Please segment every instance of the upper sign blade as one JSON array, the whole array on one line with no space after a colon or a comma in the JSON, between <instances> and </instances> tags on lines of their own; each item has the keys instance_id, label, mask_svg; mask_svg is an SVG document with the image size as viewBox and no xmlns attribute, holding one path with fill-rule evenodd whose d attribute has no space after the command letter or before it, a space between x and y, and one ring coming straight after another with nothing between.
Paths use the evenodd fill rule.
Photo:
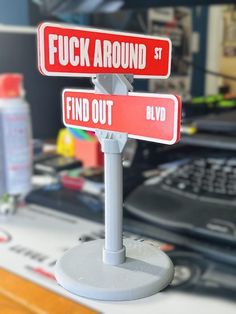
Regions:
<instances>
[{"instance_id":1,"label":"upper sign blade","mask_svg":"<svg viewBox=\"0 0 236 314\"><path fill-rule=\"evenodd\" d=\"M123 74L133 74L135 78L168 78L170 73L171 61L171 41L167 38L160 38L151 36L109 31L90 28L74 27L48 23L42 23L38 29L38 67L42 74L53 76L92 76L96 74L108 73L112 74L116 73Z\"/></svg>"}]
</instances>

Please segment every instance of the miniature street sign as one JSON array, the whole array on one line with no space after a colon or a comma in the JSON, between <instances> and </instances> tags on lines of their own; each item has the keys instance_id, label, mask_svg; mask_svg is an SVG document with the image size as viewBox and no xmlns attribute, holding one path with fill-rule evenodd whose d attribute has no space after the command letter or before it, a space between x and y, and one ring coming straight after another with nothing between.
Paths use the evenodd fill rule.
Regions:
<instances>
[{"instance_id":1,"label":"miniature street sign","mask_svg":"<svg viewBox=\"0 0 236 314\"><path fill-rule=\"evenodd\" d=\"M39 26L38 33L38 56L39 68L42 74L53 76L93 76L96 74L108 73L113 74L133 74L135 78L168 78L170 73L171 59L171 41L167 38L161 38L152 36L118 32L88 28L68 26L63 26L56 24L44 23Z\"/></svg>"},{"instance_id":2,"label":"miniature street sign","mask_svg":"<svg viewBox=\"0 0 236 314\"><path fill-rule=\"evenodd\" d=\"M145 140L166 144L173 144L177 142L180 136L181 104L179 97L172 95L144 93L130 93L126 95L95 94L93 90L81 90L65 89L62 96L63 110L63 121L66 126L95 131L96 129L100 129L110 131L127 133L130 138Z\"/></svg>"},{"instance_id":3,"label":"miniature street sign","mask_svg":"<svg viewBox=\"0 0 236 314\"><path fill-rule=\"evenodd\" d=\"M95 90L74 90L66 89L63 93L63 118L65 125L95 131L104 154L105 208L105 239L93 241L76 246L65 253L57 262L55 269L55 276L60 285L71 292L89 298L104 300L131 300L151 295L163 289L171 282L174 272L173 264L165 253L145 243L129 239L123 240L123 236L122 153L128 136L134 138L166 144L173 144L180 139L181 102L179 96L129 92L132 88L132 75L137 78L166 78L170 75L171 53L171 43L169 39L126 33L107 31L89 28L64 26L47 23L39 25L38 34L38 66L42 74L53 76L92 76Z\"/></svg>"}]
</instances>

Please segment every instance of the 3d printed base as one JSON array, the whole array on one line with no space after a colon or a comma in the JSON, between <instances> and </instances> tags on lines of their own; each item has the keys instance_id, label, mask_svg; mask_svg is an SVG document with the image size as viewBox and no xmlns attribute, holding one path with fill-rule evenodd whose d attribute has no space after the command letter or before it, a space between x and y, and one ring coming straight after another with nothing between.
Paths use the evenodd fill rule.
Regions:
<instances>
[{"instance_id":1,"label":"3d printed base","mask_svg":"<svg viewBox=\"0 0 236 314\"><path fill-rule=\"evenodd\" d=\"M128 239L124 241L127 257L125 263L115 266L104 264L102 260L102 253L104 244L104 240L97 240L88 242L77 246L67 251L57 263L55 276L59 284L72 293L81 296L93 299L106 300L131 300L146 297L152 295L165 288L171 282L174 272L172 263L167 255L157 248L145 243Z\"/></svg>"}]
</instances>

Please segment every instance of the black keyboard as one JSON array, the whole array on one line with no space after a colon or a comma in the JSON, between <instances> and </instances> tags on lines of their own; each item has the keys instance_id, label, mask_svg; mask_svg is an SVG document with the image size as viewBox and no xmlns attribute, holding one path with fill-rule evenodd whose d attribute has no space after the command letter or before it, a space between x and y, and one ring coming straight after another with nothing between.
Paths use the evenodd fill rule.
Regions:
<instances>
[{"instance_id":1,"label":"black keyboard","mask_svg":"<svg viewBox=\"0 0 236 314\"><path fill-rule=\"evenodd\" d=\"M161 227L177 232L177 233L212 241L217 241L217 244L224 243L236 245L236 157L233 153L223 158L222 154L216 155L209 155L205 157L192 158L187 161L182 160L181 165L175 168L167 174L160 177L153 178L135 189L127 198L125 202L125 206L128 212L138 218Z\"/></svg>"},{"instance_id":2,"label":"black keyboard","mask_svg":"<svg viewBox=\"0 0 236 314\"><path fill-rule=\"evenodd\" d=\"M236 158L213 158L200 158L192 160L181 166L177 170L170 174L163 180L162 185L164 189L170 190L174 193L182 194L187 197L196 198L200 200L231 205L236 206Z\"/></svg>"}]
</instances>

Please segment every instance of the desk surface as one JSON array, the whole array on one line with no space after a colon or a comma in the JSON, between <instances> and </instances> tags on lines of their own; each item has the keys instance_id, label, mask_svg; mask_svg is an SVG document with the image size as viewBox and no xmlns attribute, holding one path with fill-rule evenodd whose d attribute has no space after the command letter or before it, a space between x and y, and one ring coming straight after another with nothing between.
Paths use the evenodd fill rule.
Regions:
<instances>
[{"instance_id":1,"label":"desk surface","mask_svg":"<svg viewBox=\"0 0 236 314\"><path fill-rule=\"evenodd\" d=\"M71 300L33 283L32 282L14 274L7 271L3 269L0 269L0 313L9 314L15 314L52 313L63 314L67 313L74 314L94 314L99 313L96 311L88 308L88 307Z\"/></svg>"},{"instance_id":2,"label":"desk surface","mask_svg":"<svg viewBox=\"0 0 236 314\"><path fill-rule=\"evenodd\" d=\"M234 314L236 309L236 303L230 299L214 296L189 293L170 289L147 298L133 301L121 302L101 302L82 298L69 293L56 284L53 268L57 259L64 251L78 243L78 239L86 235L100 235L103 231L103 225L36 206L20 208L16 215L0 221L0 313L9 314L24 314L33 313L40 314L95 313L94 311L107 314L144 314L164 313L187 314L201 313L214 314L221 313ZM6 306L3 313L1 306Z\"/></svg>"}]
</instances>

